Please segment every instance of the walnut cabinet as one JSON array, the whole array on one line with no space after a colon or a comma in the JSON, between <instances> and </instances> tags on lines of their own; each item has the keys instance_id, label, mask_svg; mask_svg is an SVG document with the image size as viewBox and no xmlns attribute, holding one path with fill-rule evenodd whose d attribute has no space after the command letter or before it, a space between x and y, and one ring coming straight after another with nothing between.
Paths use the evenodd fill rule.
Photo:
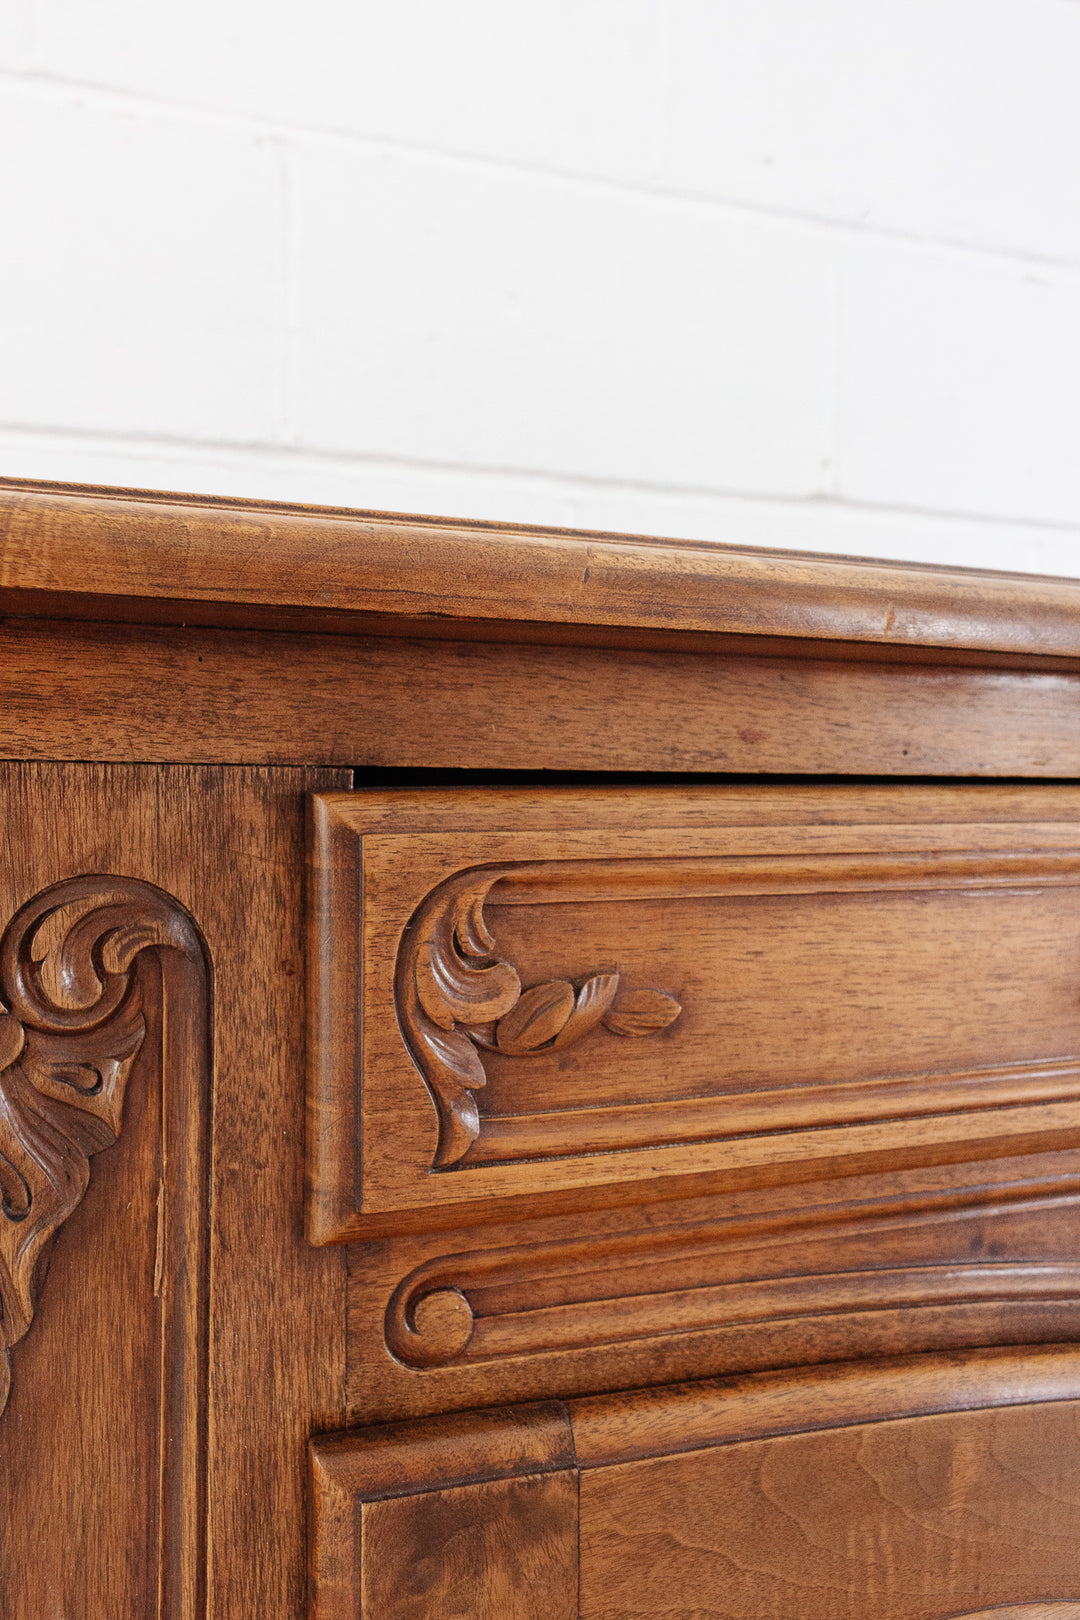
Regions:
<instances>
[{"instance_id":1,"label":"walnut cabinet","mask_svg":"<svg viewBox=\"0 0 1080 1620\"><path fill-rule=\"evenodd\" d=\"M0 878L0 1613L31 1620L1080 1620L1080 583L673 542L11 481L0 484L0 798L6 835Z\"/></svg>"}]
</instances>

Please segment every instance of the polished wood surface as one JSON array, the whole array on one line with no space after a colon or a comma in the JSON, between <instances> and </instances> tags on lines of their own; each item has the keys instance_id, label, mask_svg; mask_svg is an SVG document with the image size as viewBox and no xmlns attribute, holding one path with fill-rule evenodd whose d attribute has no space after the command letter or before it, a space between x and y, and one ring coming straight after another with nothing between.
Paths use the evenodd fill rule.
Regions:
<instances>
[{"instance_id":1,"label":"polished wood surface","mask_svg":"<svg viewBox=\"0 0 1080 1620\"><path fill-rule=\"evenodd\" d=\"M181 604L217 605L234 625L261 609L304 610L308 628L333 623L329 616L374 617L382 627L423 627L439 617L478 625L592 627L628 632L760 638L902 648L938 648L1035 658L1080 659L1080 585L1077 581L739 547L706 542L567 531L165 493L29 483L0 480L0 587L16 610L46 614L56 606L93 613L93 597L138 619L148 617L150 603L169 603L177 621L184 622Z\"/></svg>"},{"instance_id":2,"label":"polished wood surface","mask_svg":"<svg viewBox=\"0 0 1080 1620\"><path fill-rule=\"evenodd\" d=\"M694 1219L696 1201L653 1209L651 1224L627 1228L626 1218L584 1238L539 1237L536 1222L516 1230L513 1242L484 1245L482 1235L468 1232L405 1274L390 1296L383 1325L386 1346L407 1369L446 1369L460 1389L467 1373L520 1379L530 1360L562 1379L589 1379L588 1367L611 1367L616 1356L640 1378L662 1379L670 1355L699 1370L840 1355L856 1347L908 1349L960 1343L1026 1342L1072 1336L1080 1319L1075 1245L1080 1234L1080 1187L1010 1184L950 1192L861 1200L882 1179L858 1178L841 1205L807 1203L823 1190L811 1183L798 1209L763 1208L760 1215L722 1218ZM355 1255L356 1340L351 1349L360 1373L361 1319L374 1279Z\"/></svg>"},{"instance_id":3,"label":"polished wood surface","mask_svg":"<svg viewBox=\"0 0 1080 1620\"><path fill-rule=\"evenodd\" d=\"M1017 669L913 668L900 663L529 645L133 625L9 619L0 624L0 738L7 757L466 770L716 772L1060 777L1080 774L1080 674Z\"/></svg>"},{"instance_id":4,"label":"polished wood surface","mask_svg":"<svg viewBox=\"0 0 1080 1620\"><path fill-rule=\"evenodd\" d=\"M466 1614L487 1620L577 1620L577 1570L566 1550L577 1542L577 1487L571 1436L562 1406L553 1403L432 1421L422 1426L387 1426L364 1437L323 1438L314 1444L309 1538L314 1620L357 1620L368 1615L425 1620L441 1615Z\"/></svg>"},{"instance_id":5,"label":"polished wood surface","mask_svg":"<svg viewBox=\"0 0 1080 1620\"><path fill-rule=\"evenodd\" d=\"M0 487L0 810L0 1345L11 1357L0 1391L0 1609L14 1620L629 1620L1072 1620L1079 1613L1080 1369L1080 645L1077 583L648 540L9 481Z\"/></svg>"},{"instance_id":6,"label":"polished wood surface","mask_svg":"<svg viewBox=\"0 0 1080 1620\"><path fill-rule=\"evenodd\" d=\"M728 1177L691 1197L538 1218L519 1208L502 1223L403 1234L349 1246L348 1420L363 1424L485 1404L542 1399L554 1389L569 1395L770 1368L914 1352L1074 1340L1079 1322L1073 1279L1080 1191L1074 1149L989 1160L868 1174L853 1173L732 1190Z\"/></svg>"},{"instance_id":7,"label":"polished wood surface","mask_svg":"<svg viewBox=\"0 0 1080 1620\"><path fill-rule=\"evenodd\" d=\"M1080 1487L1080 1354L1071 1347L891 1359L602 1396L539 1407L508 1408L328 1437L312 1443L312 1573L316 1620L483 1617L542 1611L511 1606L541 1557L556 1613L609 1620L632 1616L715 1616L719 1620L933 1620L972 1606L1080 1593L1080 1559L1073 1527ZM475 1571L465 1599L452 1577Z\"/></svg>"},{"instance_id":8,"label":"polished wood surface","mask_svg":"<svg viewBox=\"0 0 1080 1620\"><path fill-rule=\"evenodd\" d=\"M8 764L0 773L5 843L0 895L5 922L39 895L67 902L38 932L59 954L30 977L69 1005L71 1034L48 1037L58 1048L51 1075L37 1078L69 1131L62 1137L19 1080L19 1059L1 1075L3 1130L17 1124L16 1085L35 1114L38 1163L79 1166L75 1142L95 1147L84 1196L59 1227L38 1269L34 1319L12 1350L13 1380L0 1425L0 1564L5 1618L101 1620L302 1613L304 1586L302 1451L313 1426L332 1424L341 1411L344 1266L304 1245L297 1223L301 1189L302 1095L292 1081L302 1064L302 935L300 925L304 793L334 781L324 774ZM92 980L99 970L110 998L133 950L145 1030L110 1148L94 1124L114 1103L117 1074L79 1027L98 1022ZM213 1113L199 1066L199 1042L209 1030L207 999L191 975L186 918L193 919L212 976ZM270 1522L297 1526L296 1534L266 1535ZM5 1179L5 1223L18 1214ZM147 900L161 894L159 917L146 913ZM103 920L101 900L117 908Z\"/></svg>"},{"instance_id":9,"label":"polished wood surface","mask_svg":"<svg viewBox=\"0 0 1080 1620\"><path fill-rule=\"evenodd\" d=\"M325 796L313 806L312 1050L310 1236L319 1243L390 1231L385 1216L428 1210L480 1220L492 1200L529 1199L533 1213L548 1194L575 1190L586 1209L592 1190L646 1180L652 1191L699 1174L874 1153L884 1169L893 1153L965 1141L971 1154L1008 1152L1010 1139L1073 1134L1080 1087L1076 1034L1080 940L1080 792L1059 788L1024 799L1030 819L977 821L1018 803L956 789L914 798L910 821L905 787L863 794L861 788L688 791L662 789L415 794L407 819L377 793Z\"/></svg>"},{"instance_id":10,"label":"polished wood surface","mask_svg":"<svg viewBox=\"0 0 1080 1620\"><path fill-rule=\"evenodd\" d=\"M581 1477L581 1617L593 1620L683 1616L694 1613L694 1594L708 1593L703 1612L727 1620L936 1620L972 1605L1047 1596L1077 1600L1080 1581L1073 1527L1080 1484L1077 1468L1078 1406L1069 1403L885 1423L788 1437L599 1470Z\"/></svg>"}]
</instances>

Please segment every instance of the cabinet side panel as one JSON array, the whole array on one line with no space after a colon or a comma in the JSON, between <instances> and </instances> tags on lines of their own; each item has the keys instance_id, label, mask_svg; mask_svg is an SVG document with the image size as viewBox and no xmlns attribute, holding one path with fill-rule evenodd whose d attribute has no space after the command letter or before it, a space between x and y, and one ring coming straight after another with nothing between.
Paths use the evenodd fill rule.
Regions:
<instances>
[{"instance_id":1,"label":"cabinet side panel","mask_svg":"<svg viewBox=\"0 0 1080 1620\"><path fill-rule=\"evenodd\" d=\"M306 1585L304 1453L312 1430L342 1422L344 1359L344 1264L338 1252L312 1250L303 1235L305 1018L304 931L304 817L306 793L336 779L327 772L200 771L193 799L168 798L164 859L178 870L191 869L196 913L201 916L215 957L215 1020L218 1044L214 1121L210 1302L211 1370L209 1611L214 1620L257 1620L303 1614Z\"/></svg>"},{"instance_id":2,"label":"cabinet side panel","mask_svg":"<svg viewBox=\"0 0 1080 1620\"><path fill-rule=\"evenodd\" d=\"M0 1419L4 1614L16 1620L139 1620L159 1613L159 1545L180 1542L185 1590L180 1609L165 1588L163 1613L245 1620L302 1613L305 1587L304 1450L311 1429L343 1421L344 1257L308 1248L302 1230L304 1029L303 912L304 797L307 791L341 784L334 774L171 767L12 765L0 768L0 800L7 837L0 875L2 918L53 884L97 874L165 891L198 926L213 982L213 1119L201 1098L169 1087L196 1030L189 1016L169 1017L168 950L162 952L160 1019L146 991L147 1030L130 1079L116 1146L107 1146L95 1124L79 1125L92 1156L86 1195L59 1229L29 1329L13 1348L14 1377L8 1409ZM209 1368L206 1421L195 1450L209 1482L196 1537L175 1520L176 1490L189 1493L190 1446L177 1455L178 1389L193 1369L167 1354L178 1301L185 1297L195 1239L206 1240L208 1261L198 1260ZM178 1130L185 1114L213 1129L207 1205L176 1194L187 1173ZM157 1067L165 1084L164 1127ZM109 965L111 942L94 962Z\"/></svg>"},{"instance_id":3,"label":"cabinet side panel","mask_svg":"<svg viewBox=\"0 0 1080 1620\"><path fill-rule=\"evenodd\" d=\"M42 1620L55 1617L157 1616L158 1610L161 1336L161 1300L154 1295L161 1135L161 1086L154 1053L146 1051L129 1081L123 1130L119 1143L95 1156L85 1198L59 1231L39 1270L39 1290L33 1324L12 1350L13 1373L9 1401L0 1420L0 1582L5 1620ZM5 860L2 877L4 915L10 915L11 864Z\"/></svg>"},{"instance_id":4,"label":"cabinet side panel","mask_svg":"<svg viewBox=\"0 0 1080 1620\"><path fill-rule=\"evenodd\" d=\"M183 903L129 861L153 811L131 781L69 767L7 768L0 772L0 807L8 837L0 877L3 1057L0 1066L0 1279L2 1340L15 1369L11 1403L0 1407L0 1466L4 1478L3 1550L4 1613L20 1617L146 1615L193 1620L205 1611L206 1258L211 1005L204 944Z\"/></svg>"}]
</instances>

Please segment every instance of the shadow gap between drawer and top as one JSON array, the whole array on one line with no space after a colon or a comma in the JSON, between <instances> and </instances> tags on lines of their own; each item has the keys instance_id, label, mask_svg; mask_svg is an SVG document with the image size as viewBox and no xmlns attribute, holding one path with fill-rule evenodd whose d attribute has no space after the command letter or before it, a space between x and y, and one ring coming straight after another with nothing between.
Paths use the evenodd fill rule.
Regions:
<instances>
[{"instance_id":1,"label":"shadow gap between drawer and top","mask_svg":"<svg viewBox=\"0 0 1080 1620\"><path fill-rule=\"evenodd\" d=\"M353 770L353 790L371 790L509 787L684 787L688 786L747 787L961 787L965 785L997 788L1075 786L1080 779L1066 775L1058 777L913 775L909 776L870 774L857 776L841 774L682 772L645 772L493 769L400 767L360 767Z\"/></svg>"}]
</instances>

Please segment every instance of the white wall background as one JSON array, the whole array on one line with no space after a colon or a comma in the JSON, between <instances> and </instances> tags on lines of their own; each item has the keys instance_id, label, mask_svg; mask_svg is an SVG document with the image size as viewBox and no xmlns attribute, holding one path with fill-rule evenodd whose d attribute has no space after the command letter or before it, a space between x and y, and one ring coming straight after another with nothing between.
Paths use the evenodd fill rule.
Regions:
<instances>
[{"instance_id":1,"label":"white wall background","mask_svg":"<svg viewBox=\"0 0 1080 1620\"><path fill-rule=\"evenodd\" d=\"M0 469L3 473L583 526L1080 575L1080 0L322 0L5 0L0 10Z\"/></svg>"}]
</instances>

